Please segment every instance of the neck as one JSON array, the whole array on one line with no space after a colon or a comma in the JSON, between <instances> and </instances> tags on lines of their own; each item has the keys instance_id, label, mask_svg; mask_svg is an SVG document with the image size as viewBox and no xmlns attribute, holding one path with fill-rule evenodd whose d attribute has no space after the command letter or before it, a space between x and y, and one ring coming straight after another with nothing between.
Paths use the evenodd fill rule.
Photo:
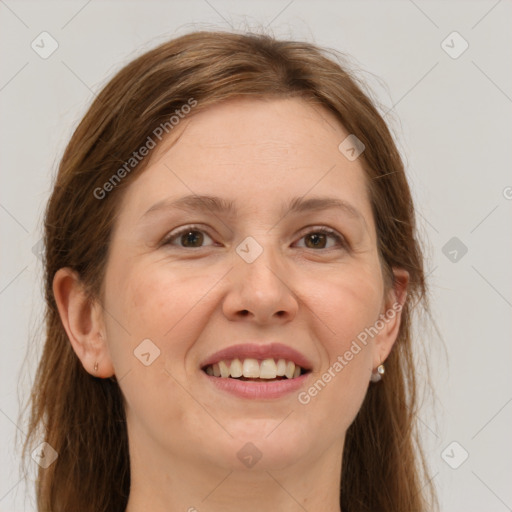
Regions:
<instances>
[{"instance_id":1,"label":"neck","mask_svg":"<svg viewBox=\"0 0 512 512\"><path fill-rule=\"evenodd\" d=\"M325 453L295 462L283 467L265 467L262 460L251 468L242 469L213 465L206 460L192 457L163 456L162 448L153 450L146 446L143 452L130 449L131 477L130 494L126 512L143 512L147 510L154 512L200 512L204 510L211 512L237 512L242 509L246 512L258 512L262 510L278 510L284 512L300 512L309 511L340 512L340 484L343 441L339 442Z\"/></svg>"}]
</instances>

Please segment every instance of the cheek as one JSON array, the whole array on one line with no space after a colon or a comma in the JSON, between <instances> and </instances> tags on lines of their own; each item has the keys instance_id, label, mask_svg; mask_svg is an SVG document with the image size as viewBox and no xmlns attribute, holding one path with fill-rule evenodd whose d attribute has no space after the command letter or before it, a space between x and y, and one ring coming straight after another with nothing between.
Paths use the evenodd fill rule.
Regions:
<instances>
[{"instance_id":1,"label":"cheek","mask_svg":"<svg viewBox=\"0 0 512 512\"><path fill-rule=\"evenodd\" d=\"M112 309L116 311L133 335L154 336L162 339L184 317L194 304L197 304L204 293L205 282L209 280L207 276L202 277L191 272L166 270L159 265L152 264L143 266L126 266L121 279L121 275L111 278L112 286L109 301L112 305Z\"/></svg>"},{"instance_id":2,"label":"cheek","mask_svg":"<svg viewBox=\"0 0 512 512\"><path fill-rule=\"evenodd\" d=\"M112 348L111 353L115 364L122 370L133 365L134 351L143 340L149 339L161 350L157 363L164 368L177 368L180 362L184 364L187 351L193 344L200 332L202 324L208 321L208 312L204 309L209 307L211 293L224 272L213 272L211 268L188 268L172 269L163 265L152 262L145 265L135 266L125 265L122 271L118 270L110 278L107 300L108 310L113 315L107 315L107 321Z\"/></svg>"},{"instance_id":3,"label":"cheek","mask_svg":"<svg viewBox=\"0 0 512 512\"><path fill-rule=\"evenodd\" d=\"M362 342L357 337L376 322L379 316L383 290L383 285L379 272L372 267L360 267L356 270L348 267L342 271L330 275L329 279L317 280L317 290L310 306L315 313L318 326L317 333L323 333L319 340L319 345L324 352L322 369L303 395L299 397L299 403L315 418L323 418L323 422L330 422L336 432L344 432L353 421L362 403L368 387L373 361L370 341Z\"/></svg>"},{"instance_id":4,"label":"cheek","mask_svg":"<svg viewBox=\"0 0 512 512\"><path fill-rule=\"evenodd\" d=\"M362 331L378 319L382 303L383 291L383 284L379 267L368 265L360 265L356 267L352 265L348 265L322 277L316 276L313 283L305 283L305 288L310 305L317 315L319 320L323 320L326 335L323 341L329 351L344 351L347 344Z\"/></svg>"},{"instance_id":5,"label":"cheek","mask_svg":"<svg viewBox=\"0 0 512 512\"><path fill-rule=\"evenodd\" d=\"M107 305L112 314L107 316L109 347L117 378L125 399L127 416L134 430L151 431L157 416L159 424L178 430L188 411L194 405L182 387L187 377L184 372L184 365L188 351L198 336L199 318L206 314L200 300L213 285L212 276L180 272L163 271L159 265L138 268L126 266L111 277Z\"/></svg>"}]
</instances>

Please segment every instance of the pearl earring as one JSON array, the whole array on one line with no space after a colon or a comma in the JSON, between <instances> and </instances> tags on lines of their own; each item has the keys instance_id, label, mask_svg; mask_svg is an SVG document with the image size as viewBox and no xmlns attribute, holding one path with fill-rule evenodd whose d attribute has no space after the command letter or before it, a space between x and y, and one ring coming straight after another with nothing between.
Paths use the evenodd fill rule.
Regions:
<instances>
[{"instance_id":1,"label":"pearl earring","mask_svg":"<svg viewBox=\"0 0 512 512\"><path fill-rule=\"evenodd\" d=\"M380 381L385 372L385 368L383 364L380 364L377 368L376 372L374 373L372 372L371 378L371 382L375 383Z\"/></svg>"},{"instance_id":2,"label":"pearl earring","mask_svg":"<svg viewBox=\"0 0 512 512\"><path fill-rule=\"evenodd\" d=\"M94 371L96 372L98 369L98 362L96 362L94 366Z\"/></svg>"}]
</instances>

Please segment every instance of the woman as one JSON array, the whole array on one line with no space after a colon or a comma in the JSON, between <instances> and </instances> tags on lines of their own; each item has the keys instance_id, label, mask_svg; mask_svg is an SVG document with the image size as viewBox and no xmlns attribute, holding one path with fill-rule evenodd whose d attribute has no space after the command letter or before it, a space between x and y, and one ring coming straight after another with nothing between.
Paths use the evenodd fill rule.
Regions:
<instances>
[{"instance_id":1,"label":"woman","mask_svg":"<svg viewBox=\"0 0 512 512\"><path fill-rule=\"evenodd\" d=\"M197 32L170 41L132 61L110 81L91 106L66 148L45 217L47 338L33 391L31 424L26 449L39 444L40 426L45 426L37 491L39 511L234 511L431 511L422 473L424 466L414 424L416 385L412 358L411 317L413 306L427 303L422 256L416 237L413 206L401 159L386 124L357 81L323 51L308 43L276 40L264 35Z\"/></svg>"}]
</instances>

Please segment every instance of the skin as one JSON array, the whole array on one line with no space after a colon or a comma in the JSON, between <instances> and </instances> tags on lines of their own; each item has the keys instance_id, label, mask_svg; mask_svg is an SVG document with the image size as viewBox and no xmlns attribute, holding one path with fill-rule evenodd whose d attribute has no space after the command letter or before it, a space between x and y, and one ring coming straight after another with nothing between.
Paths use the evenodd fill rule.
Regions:
<instances>
[{"instance_id":1,"label":"skin","mask_svg":"<svg viewBox=\"0 0 512 512\"><path fill-rule=\"evenodd\" d=\"M377 250L375 226L360 158L350 162L337 148L348 134L330 112L297 99L276 100L236 99L207 109L181 122L168 137L173 143L154 149L149 167L126 188L113 235L101 302L88 303L77 276L68 268L58 270L54 280L54 292L64 326L75 351L88 372L102 379L116 375L125 398L130 450L132 486L127 511L245 511L278 510L288 512L303 510L339 511L339 486L344 438L364 399L372 372L387 357L399 332L399 313L307 404L299 403L296 392L275 400L247 400L217 390L201 375L200 362L209 354L238 343L276 341L295 347L312 361L311 385L346 352L357 335L397 303L405 300L408 276L404 270L394 269L397 284L389 290L385 286ZM154 203L169 198L176 198L193 193L216 195L236 202L237 216L165 209L140 218ZM280 205L297 196L334 196L345 200L360 212L361 218L351 217L339 209L283 215ZM198 223L204 238L190 249L179 235L170 245L160 245L167 234ZM235 250L248 235L254 238L264 251L253 263L246 263ZM136 346L149 337L161 353L148 367L133 356ZM263 457L250 469L236 455L250 441ZM330 227L345 237L348 248L329 236L316 246L312 242L317 228Z\"/></svg>"}]
</instances>

